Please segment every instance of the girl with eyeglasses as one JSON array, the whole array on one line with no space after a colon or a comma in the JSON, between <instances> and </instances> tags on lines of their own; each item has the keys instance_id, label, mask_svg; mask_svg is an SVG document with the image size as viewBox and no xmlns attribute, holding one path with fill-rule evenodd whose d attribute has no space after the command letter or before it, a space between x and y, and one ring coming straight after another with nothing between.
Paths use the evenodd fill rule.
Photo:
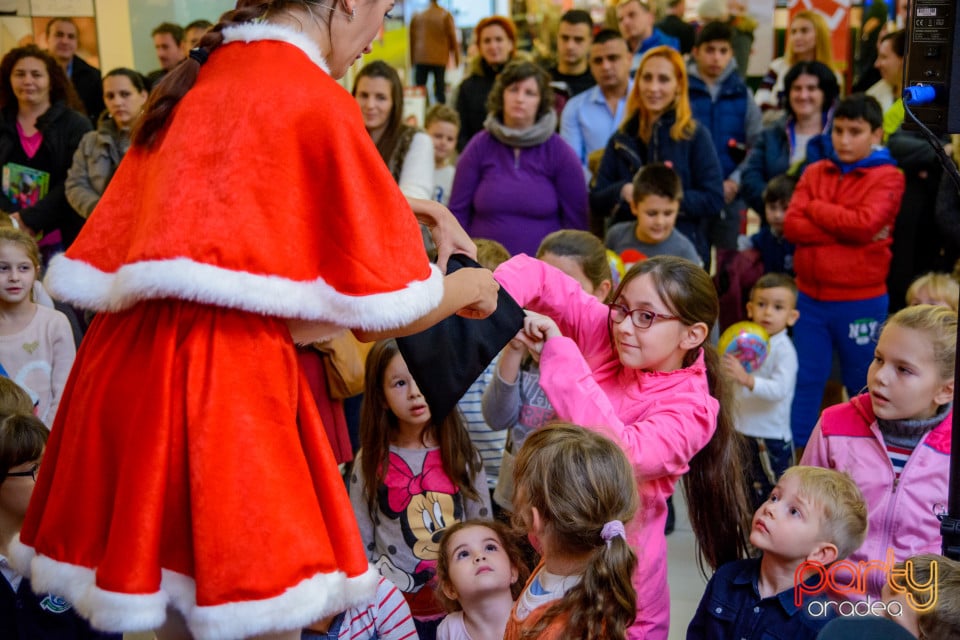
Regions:
<instances>
[{"instance_id":1,"label":"girl with eyeglasses","mask_svg":"<svg viewBox=\"0 0 960 640\"><path fill-rule=\"evenodd\" d=\"M712 568L746 555L746 534L750 514L742 473L742 444L731 421L729 393L716 351L706 340L718 313L718 296L707 272L690 261L672 256L659 256L636 264L624 277L608 306L582 290L577 282L551 266L521 254L502 264L494 275L509 294L528 311L524 329L517 336L540 355L540 384L561 420L588 426L619 441L632 463L642 505L626 530L630 546L641 551L633 581L637 591L637 618L627 637L666 640L669 628L669 604L664 527L667 514L666 501L682 476L692 526L704 561Z\"/></svg>"}]
</instances>

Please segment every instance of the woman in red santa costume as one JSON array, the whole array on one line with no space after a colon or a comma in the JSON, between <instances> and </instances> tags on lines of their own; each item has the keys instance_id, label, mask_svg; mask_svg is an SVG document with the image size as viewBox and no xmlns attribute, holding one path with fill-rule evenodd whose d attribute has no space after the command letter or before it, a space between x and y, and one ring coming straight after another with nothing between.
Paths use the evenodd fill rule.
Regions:
<instances>
[{"instance_id":1,"label":"woman in red santa costume","mask_svg":"<svg viewBox=\"0 0 960 640\"><path fill-rule=\"evenodd\" d=\"M335 81L369 48L394 0L240 0L202 40L199 48L155 89L132 147L74 245L51 263L45 284L59 299L99 312L83 342L58 412L30 508L11 559L39 591L62 595L97 628L112 631L159 629L160 638L298 638L300 627L372 598L379 577L367 564L347 495L297 362L294 341L314 340L345 326L366 339L417 331L454 312L482 318L495 308L497 285L488 271L464 268L445 278L427 262L417 222L368 135L355 100ZM474 248L447 210L431 203L413 202L419 218L433 228L442 258Z\"/></svg>"}]
</instances>

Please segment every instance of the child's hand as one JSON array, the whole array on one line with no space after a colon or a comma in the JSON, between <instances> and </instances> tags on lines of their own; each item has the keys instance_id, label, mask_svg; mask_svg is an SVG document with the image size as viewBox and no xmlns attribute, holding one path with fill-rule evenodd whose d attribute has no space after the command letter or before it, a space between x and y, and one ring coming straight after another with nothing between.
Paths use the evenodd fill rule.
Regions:
<instances>
[{"instance_id":1,"label":"child's hand","mask_svg":"<svg viewBox=\"0 0 960 640\"><path fill-rule=\"evenodd\" d=\"M561 336L561 332L555 322L547 316L527 310L525 310L526 316L524 322L525 345L531 350L539 353L542 348L542 343L551 338Z\"/></svg>"},{"instance_id":2,"label":"child's hand","mask_svg":"<svg viewBox=\"0 0 960 640\"><path fill-rule=\"evenodd\" d=\"M520 329L515 337L511 339L507 346L508 349L518 352L522 355L528 351L527 344L524 339L525 337L525 329Z\"/></svg>"},{"instance_id":3,"label":"child's hand","mask_svg":"<svg viewBox=\"0 0 960 640\"><path fill-rule=\"evenodd\" d=\"M723 181L724 203L730 204L736 197L740 188L739 184L733 180L727 179Z\"/></svg>"},{"instance_id":4,"label":"child's hand","mask_svg":"<svg viewBox=\"0 0 960 640\"><path fill-rule=\"evenodd\" d=\"M740 361L733 355L728 353L723 355L722 360L722 365L725 373L739 384L752 390L754 385L753 376L747 372Z\"/></svg>"},{"instance_id":5,"label":"child's hand","mask_svg":"<svg viewBox=\"0 0 960 640\"><path fill-rule=\"evenodd\" d=\"M395 585L402 591L407 592L411 591L415 585L413 577L409 574L395 566L387 556L380 556L376 562L375 565L380 574Z\"/></svg>"}]
</instances>

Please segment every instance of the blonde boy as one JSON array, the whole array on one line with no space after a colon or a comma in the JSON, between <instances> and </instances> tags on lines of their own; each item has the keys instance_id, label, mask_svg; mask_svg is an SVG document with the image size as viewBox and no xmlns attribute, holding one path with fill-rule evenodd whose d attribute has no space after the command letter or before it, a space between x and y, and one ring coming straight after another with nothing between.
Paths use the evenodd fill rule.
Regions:
<instances>
[{"instance_id":1,"label":"blonde boy","mask_svg":"<svg viewBox=\"0 0 960 640\"><path fill-rule=\"evenodd\" d=\"M867 507L861 492L850 477L837 471L815 467L796 466L789 469L781 478L768 499L754 514L749 541L762 552L761 557L732 562L720 567L709 582L688 631L687 640L740 638L746 640L768 637L788 637L794 640L814 640L829 618L811 615L803 606L795 603L795 575L804 563L824 567L844 558L862 544L867 528ZM811 576L801 575L801 581Z\"/></svg>"},{"instance_id":2,"label":"blonde boy","mask_svg":"<svg viewBox=\"0 0 960 640\"><path fill-rule=\"evenodd\" d=\"M630 208L636 220L632 222L623 222L612 225L606 234L605 246L623 257L625 262L636 262L638 258L648 258L660 255L672 255L686 258L701 266L702 262L692 242L675 229L676 222L683 193L680 178L673 169L660 162L643 166L634 177ZM627 257L637 253L642 254L633 259Z\"/></svg>"},{"instance_id":3,"label":"blonde boy","mask_svg":"<svg viewBox=\"0 0 960 640\"><path fill-rule=\"evenodd\" d=\"M800 313L796 310L797 292L796 285L791 277L782 273L768 273L761 277L751 290L750 300L746 306L748 317L765 329L770 337L768 354L762 366L753 373L748 373L734 355L723 355L723 368L736 384L735 393L737 400L734 416L736 429L747 436L751 457L748 485L753 488L752 497L756 507L764 502L776 481L793 462L794 456L790 417L799 360L796 351L786 329L796 323Z\"/></svg>"}]
</instances>

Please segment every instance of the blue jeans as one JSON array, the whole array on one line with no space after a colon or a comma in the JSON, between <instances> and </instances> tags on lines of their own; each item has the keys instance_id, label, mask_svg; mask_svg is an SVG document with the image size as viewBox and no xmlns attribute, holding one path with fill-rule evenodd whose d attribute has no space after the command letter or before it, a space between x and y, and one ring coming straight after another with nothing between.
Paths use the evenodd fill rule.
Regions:
<instances>
[{"instance_id":1,"label":"blue jeans","mask_svg":"<svg viewBox=\"0 0 960 640\"><path fill-rule=\"evenodd\" d=\"M750 463L747 470L748 478L748 483L754 510L766 501L776 483L783 474L794 462L794 450L792 441L761 438L746 437L750 452Z\"/></svg>"},{"instance_id":2,"label":"blue jeans","mask_svg":"<svg viewBox=\"0 0 960 640\"><path fill-rule=\"evenodd\" d=\"M799 361L796 389L791 412L791 425L796 447L805 446L819 417L824 387L830 375L834 351L839 355L843 383L849 396L853 397L862 391L866 384L867 371L872 360L880 328L887 315L888 298L886 294L873 298L854 301L819 301L800 292L798 296L797 308L800 314L793 331L793 338Z\"/></svg>"}]
</instances>

